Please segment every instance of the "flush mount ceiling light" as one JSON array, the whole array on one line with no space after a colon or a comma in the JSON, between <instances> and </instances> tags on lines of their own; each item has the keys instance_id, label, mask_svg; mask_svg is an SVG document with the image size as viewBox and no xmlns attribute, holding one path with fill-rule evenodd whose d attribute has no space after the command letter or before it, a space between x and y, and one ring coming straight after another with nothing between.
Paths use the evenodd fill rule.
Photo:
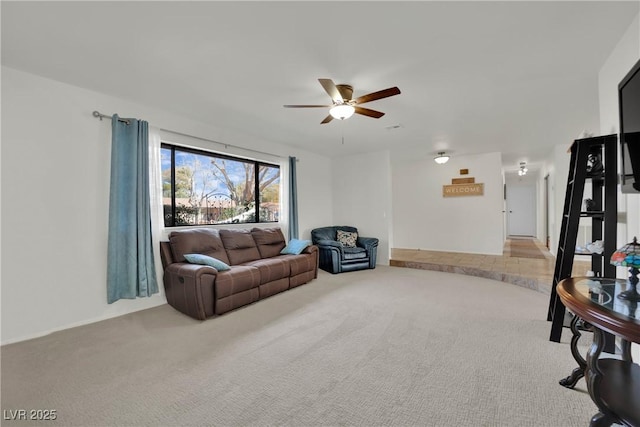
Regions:
<instances>
[{"instance_id":1,"label":"flush mount ceiling light","mask_svg":"<svg viewBox=\"0 0 640 427\"><path fill-rule=\"evenodd\" d=\"M523 176L527 174L528 170L526 166L526 162L520 162L520 169L518 170L518 174L519 176Z\"/></svg>"},{"instance_id":2,"label":"flush mount ceiling light","mask_svg":"<svg viewBox=\"0 0 640 427\"><path fill-rule=\"evenodd\" d=\"M434 161L439 164L445 164L450 158L450 156L446 155L445 156L445 152L438 152L438 156L434 158Z\"/></svg>"},{"instance_id":3,"label":"flush mount ceiling light","mask_svg":"<svg viewBox=\"0 0 640 427\"><path fill-rule=\"evenodd\" d=\"M343 120L350 118L354 113L355 109L352 105L344 104L338 104L331 108L329 112L332 117L336 119Z\"/></svg>"}]
</instances>

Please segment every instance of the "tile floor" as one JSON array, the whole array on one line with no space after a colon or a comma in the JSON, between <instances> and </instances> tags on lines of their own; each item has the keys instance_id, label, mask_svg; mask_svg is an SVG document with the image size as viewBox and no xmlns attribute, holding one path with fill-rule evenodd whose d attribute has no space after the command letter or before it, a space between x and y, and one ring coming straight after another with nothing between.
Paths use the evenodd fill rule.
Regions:
<instances>
[{"instance_id":1,"label":"tile floor","mask_svg":"<svg viewBox=\"0 0 640 427\"><path fill-rule=\"evenodd\" d=\"M536 290L548 294L550 293L555 264L555 258L540 241L534 240L536 245L544 253L545 259L511 257L510 248L511 239L508 239L505 244L503 255L489 255L449 252L430 251L429 250L392 248L390 266L440 271L483 277L501 281ZM573 275L578 276L584 276L586 272L591 269L590 261L574 260Z\"/></svg>"}]
</instances>

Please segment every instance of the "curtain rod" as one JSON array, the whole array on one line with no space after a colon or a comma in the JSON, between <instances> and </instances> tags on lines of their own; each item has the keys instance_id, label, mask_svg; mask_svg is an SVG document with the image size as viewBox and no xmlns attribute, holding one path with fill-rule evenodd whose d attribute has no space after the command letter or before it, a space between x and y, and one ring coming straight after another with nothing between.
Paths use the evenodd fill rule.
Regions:
<instances>
[{"instance_id":1,"label":"curtain rod","mask_svg":"<svg viewBox=\"0 0 640 427\"><path fill-rule=\"evenodd\" d=\"M112 119L112 116L105 115L97 111L93 111L92 115L95 117L100 119L101 121L103 118ZM126 119L119 118L118 120L127 124L127 125L130 124L128 120Z\"/></svg>"},{"instance_id":2,"label":"curtain rod","mask_svg":"<svg viewBox=\"0 0 640 427\"><path fill-rule=\"evenodd\" d=\"M174 131L168 129L160 128L161 131L166 132L177 135L196 139L204 141L221 145L227 148L232 147L238 149L261 154L275 157L280 158L284 158L283 156L252 149L242 147L213 140L196 136ZM112 117L101 113L97 111L93 111L93 116L102 120L103 118L112 119ZM120 119L118 120L129 124L129 121L125 119Z\"/></svg>"}]
</instances>

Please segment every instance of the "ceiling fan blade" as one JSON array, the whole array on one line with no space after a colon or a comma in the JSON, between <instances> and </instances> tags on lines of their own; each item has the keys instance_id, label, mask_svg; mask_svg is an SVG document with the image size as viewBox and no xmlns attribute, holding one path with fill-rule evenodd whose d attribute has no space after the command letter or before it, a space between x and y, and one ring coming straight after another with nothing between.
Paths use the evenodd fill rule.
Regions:
<instances>
[{"instance_id":1,"label":"ceiling fan blade","mask_svg":"<svg viewBox=\"0 0 640 427\"><path fill-rule=\"evenodd\" d=\"M331 105L283 105L284 108L319 108L323 107L326 108L331 107Z\"/></svg>"},{"instance_id":2,"label":"ceiling fan blade","mask_svg":"<svg viewBox=\"0 0 640 427\"><path fill-rule=\"evenodd\" d=\"M321 124L325 124L331 122L333 120L333 116L329 115L321 122Z\"/></svg>"},{"instance_id":3,"label":"ceiling fan blade","mask_svg":"<svg viewBox=\"0 0 640 427\"><path fill-rule=\"evenodd\" d=\"M318 80L325 90L329 95L334 102L342 102L343 99L338 89L334 83L331 79L318 79Z\"/></svg>"},{"instance_id":4,"label":"ceiling fan blade","mask_svg":"<svg viewBox=\"0 0 640 427\"><path fill-rule=\"evenodd\" d=\"M375 118L379 118L385 115L385 113L363 107L355 106L354 105L355 113Z\"/></svg>"},{"instance_id":5,"label":"ceiling fan blade","mask_svg":"<svg viewBox=\"0 0 640 427\"><path fill-rule=\"evenodd\" d=\"M401 93L398 87L394 87L375 92L358 97L354 102L357 104L361 104L388 97L400 94Z\"/></svg>"}]
</instances>

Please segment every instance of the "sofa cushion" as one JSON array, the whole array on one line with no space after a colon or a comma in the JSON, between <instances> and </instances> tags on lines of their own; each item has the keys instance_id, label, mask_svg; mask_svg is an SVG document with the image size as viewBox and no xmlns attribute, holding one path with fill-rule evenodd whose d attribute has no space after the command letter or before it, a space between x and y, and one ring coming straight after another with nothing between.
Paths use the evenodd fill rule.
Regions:
<instances>
[{"instance_id":1,"label":"sofa cushion","mask_svg":"<svg viewBox=\"0 0 640 427\"><path fill-rule=\"evenodd\" d=\"M229 265L229 259L218 230L207 228L189 229L188 230L174 231L169 234L169 239L175 262L186 262L184 254L201 254L215 258Z\"/></svg>"},{"instance_id":2,"label":"sofa cushion","mask_svg":"<svg viewBox=\"0 0 640 427\"><path fill-rule=\"evenodd\" d=\"M220 230L219 234L231 265L237 265L256 260L261 259L260 253L250 230Z\"/></svg>"},{"instance_id":3,"label":"sofa cushion","mask_svg":"<svg viewBox=\"0 0 640 427\"><path fill-rule=\"evenodd\" d=\"M270 258L279 255L280 251L285 247L285 238L280 228L253 228L251 232L260 254L262 258Z\"/></svg>"},{"instance_id":4,"label":"sofa cushion","mask_svg":"<svg viewBox=\"0 0 640 427\"><path fill-rule=\"evenodd\" d=\"M233 266L230 270L218 273L215 282L215 298L219 299L227 297L253 288L257 288L260 284L260 273L258 268L250 266Z\"/></svg>"},{"instance_id":5,"label":"sofa cushion","mask_svg":"<svg viewBox=\"0 0 640 427\"><path fill-rule=\"evenodd\" d=\"M352 248L350 247L345 247L344 250L344 258L345 260L349 260L367 258L367 254L366 249L359 247Z\"/></svg>"},{"instance_id":6,"label":"sofa cushion","mask_svg":"<svg viewBox=\"0 0 640 427\"><path fill-rule=\"evenodd\" d=\"M350 232L341 230L337 230L336 233L337 237L337 241L341 243L346 247L356 247L356 245L358 234L355 232Z\"/></svg>"},{"instance_id":7,"label":"sofa cushion","mask_svg":"<svg viewBox=\"0 0 640 427\"><path fill-rule=\"evenodd\" d=\"M282 255L280 256L288 262L290 266L291 276L295 276L308 271L314 271L316 266L316 258L314 254L302 254L298 255Z\"/></svg>"},{"instance_id":8,"label":"sofa cushion","mask_svg":"<svg viewBox=\"0 0 640 427\"><path fill-rule=\"evenodd\" d=\"M243 265L255 267L260 271L260 283L263 284L280 279L289 277L290 273L290 265L286 260L278 257L279 258L269 258L252 261L243 264Z\"/></svg>"},{"instance_id":9,"label":"sofa cushion","mask_svg":"<svg viewBox=\"0 0 640 427\"><path fill-rule=\"evenodd\" d=\"M323 228L312 229L311 234L313 243L317 243L319 241L323 240L327 240L336 241L336 227L321 227Z\"/></svg>"},{"instance_id":10,"label":"sofa cushion","mask_svg":"<svg viewBox=\"0 0 640 427\"><path fill-rule=\"evenodd\" d=\"M220 271L225 271L230 269L229 265L221 261L216 258L200 254L184 254L185 259L190 263L194 264L207 265L212 267Z\"/></svg>"}]
</instances>

